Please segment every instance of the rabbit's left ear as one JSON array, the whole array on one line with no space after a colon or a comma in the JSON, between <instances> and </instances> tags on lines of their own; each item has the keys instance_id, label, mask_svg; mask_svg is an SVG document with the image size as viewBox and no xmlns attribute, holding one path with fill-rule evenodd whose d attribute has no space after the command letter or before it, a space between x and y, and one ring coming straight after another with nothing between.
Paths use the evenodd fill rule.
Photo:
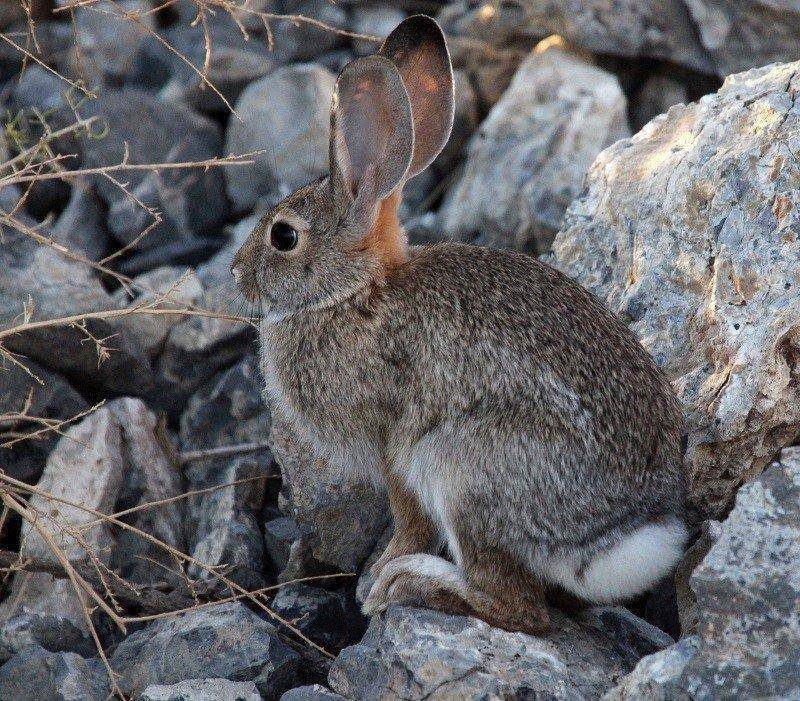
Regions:
<instances>
[{"instance_id":1,"label":"rabbit's left ear","mask_svg":"<svg viewBox=\"0 0 800 701\"><path fill-rule=\"evenodd\" d=\"M415 144L412 162L407 173L407 178L413 177L430 165L445 145L451 133L454 116L454 95L452 65L443 32L435 20L423 15L414 15L399 24L385 40L378 54L391 60L398 68L410 100L413 119Z\"/></svg>"}]
</instances>

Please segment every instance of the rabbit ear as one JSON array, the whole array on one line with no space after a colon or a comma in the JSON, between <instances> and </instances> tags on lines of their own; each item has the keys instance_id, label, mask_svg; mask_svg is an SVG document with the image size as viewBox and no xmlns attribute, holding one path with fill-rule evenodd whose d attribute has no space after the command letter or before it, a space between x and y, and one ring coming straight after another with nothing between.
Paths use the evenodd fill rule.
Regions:
<instances>
[{"instance_id":1,"label":"rabbit ear","mask_svg":"<svg viewBox=\"0 0 800 701\"><path fill-rule=\"evenodd\" d=\"M331 116L330 161L331 181L336 201L348 211L355 203L365 215L403 183L412 158L414 138L410 103L399 72L392 62L379 55L354 60L345 67L339 76L333 98Z\"/></svg>"},{"instance_id":2,"label":"rabbit ear","mask_svg":"<svg viewBox=\"0 0 800 701\"><path fill-rule=\"evenodd\" d=\"M414 124L415 144L413 158L406 177L411 178L426 168L440 152L449 138L454 118L454 95L452 66L444 35L436 21L424 15L414 15L401 22L385 40L378 54L391 60L398 67L410 99Z\"/></svg>"}]
</instances>

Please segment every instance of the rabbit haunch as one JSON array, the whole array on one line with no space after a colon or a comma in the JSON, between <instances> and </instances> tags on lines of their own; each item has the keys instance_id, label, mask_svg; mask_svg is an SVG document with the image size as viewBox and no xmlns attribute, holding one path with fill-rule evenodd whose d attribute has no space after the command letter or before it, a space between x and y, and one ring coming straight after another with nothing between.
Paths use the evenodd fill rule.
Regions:
<instances>
[{"instance_id":1,"label":"rabbit haunch","mask_svg":"<svg viewBox=\"0 0 800 701\"><path fill-rule=\"evenodd\" d=\"M452 75L445 40L433 19L413 16L396 28L377 55L347 65L338 79L331 119L330 176L298 190L267 214L234 258L234 269L244 294L263 303L267 315L261 326L261 362L277 426L284 423L334 470L341 466L375 473L387 486L396 532L371 571L377 579L364 605L367 613L379 612L392 602L414 600L452 613L470 613L505 629L541 633L549 628L546 594L559 588L587 601L611 602L641 593L670 571L679 557L686 534L682 516L685 486L681 457L682 413L667 380L631 332L582 287L543 263L522 254L451 243L409 248L396 217L403 183L428 165L447 141L453 114ZM273 248L269 234L274 221L295 227L298 243L288 251ZM453 562L436 555L445 544Z\"/></svg>"}]
</instances>

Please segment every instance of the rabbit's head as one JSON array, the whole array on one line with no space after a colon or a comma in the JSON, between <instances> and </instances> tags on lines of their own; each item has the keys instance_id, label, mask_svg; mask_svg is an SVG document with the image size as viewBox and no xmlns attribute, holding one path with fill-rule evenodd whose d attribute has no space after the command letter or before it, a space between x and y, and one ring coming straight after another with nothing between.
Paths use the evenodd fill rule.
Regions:
<instances>
[{"instance_id":1,"label":"rabbit's head","mask_svg":"<svg viewBox=\"0 0 800 701\"><path fill-rule=\"evenodd\" d=\"M425 16L413 16L401 23L386 39L377 55L352 60L338 76L331 107L330 175L296 191L266 214L233 259L232 271L248 299L263 301L265 316L276 321L300 310L331 306L384 277L388 271L406 260L406 239L397 219L403 183L426 168L444 147L452 127L454 104L452 70L444 36L435 21Z\"/></svg>"}]
</instances>

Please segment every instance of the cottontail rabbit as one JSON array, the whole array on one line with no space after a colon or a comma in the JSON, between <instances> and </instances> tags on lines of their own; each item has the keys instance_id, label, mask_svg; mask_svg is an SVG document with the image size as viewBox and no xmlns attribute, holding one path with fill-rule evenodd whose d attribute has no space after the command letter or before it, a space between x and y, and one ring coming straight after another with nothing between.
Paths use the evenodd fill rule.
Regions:
<instances>
[{"instance_id":1,"label":"cottontail rabbit","mask_svg":"<svg viewBox=\"0 0 800 701\"><path fill-rule=\"evenodd\" d=\"M332 105L329 176L296 191L266 215L235 257L233 271L242 290L266 309L261 328L262 367L269 396L321 458L361 467L387 484L396 534L372 570L377 579L365 603L365 612L378 612L394 601L416 601L448 612L473 614L505 629L541 633L549 627L544 591L551 585L589 602L610 602L640 594L671 570L681 553L686 534L682 516L681 412L666 380L634 335L585 290L557 271L526 255L452 243L410 248L397 217L403 183L429 165L447 141L453 120L452 70L444 37L434 20L416 15L400 24L375 56L353 60L339 75ZM452 561L435 555L444 544Z\"/></svg>"}]
</instances>

